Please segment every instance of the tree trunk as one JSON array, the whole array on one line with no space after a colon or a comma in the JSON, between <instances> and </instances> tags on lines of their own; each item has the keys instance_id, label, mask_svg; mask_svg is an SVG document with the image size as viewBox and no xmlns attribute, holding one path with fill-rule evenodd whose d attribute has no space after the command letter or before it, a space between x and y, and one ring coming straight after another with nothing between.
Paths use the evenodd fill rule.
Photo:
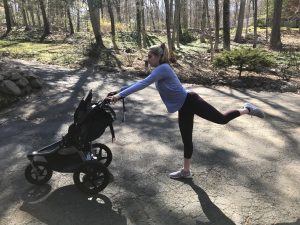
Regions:
<instances>
[{"instance_id":1,"label":"tree trunk","mask_svg":"<svg viewBox=\"0 0 300 225\"><path fill-rule=\"evenodd\" d=\"M240 3L240 8L238 18L238 23L235 37L234 41L238 43L240 43L242 40L242 36L243 26L244 16L245 10L246 0L241 0Z\"/></svg>"},{"instance_id":2,"label":"tree trunk","mask_svg":"<svg viewBox=\"0 0 300 225\"><path fill-rule=\"evenodd\" d=\"M175 5L174 14L171 15L174 15L172 19L170 19L174 22L171 24L172 30L172 49L175 50L175 42L177 30L177 21L178 11L177 2L178 4L177 0L175 0ZM171 6L170 8L172 8Z\"/></svg>"},{"instance_id":3,"label":"tree trunk","mask_svg":"<svg viewBox=\"0 0 300 225\"><path fill-rule=\"evenodd\" d=\"M169 49L170 57L173 57L172 41L171 39L170 22L170 7L169 0L164 0L165 6L166 22L167 35L168 45Z\"/></svg>"},{"instance_id":4,"label":"tree trunk","mask_svg":"<svg viewBox=\"0 0 300 225\"><path fill-rule=\"evenodd\" d=\"M180 0L175 0L175 4L174 19L173 27L172 40L172 47L174 51L175 49L175 40L177 44L178 49L179 47L179 35L180 19Z\"/></svg>"},{"instance_id":5,"label":"tree trunk","mask_svg":"<svg viewBox=\"0 0 300 225\"><path fill-rule=\"evenodd\" d=\"M107 1L107 5L110 18L111 22L111 29L112 41L114 48L114 49L118 49L116 42L115 33L116 35L115 28L115 23L113 11L110 0L105 0Z\"/></svg>"},{"instance_id":6,"label":"tree trunk","mask_svg":"<svg viewBox=\"0 0 300 225\"><path fill-rule=\"evenodd\" d=\"M206 43L205 36L206 19L206 10L205 1L203 0L202 11L201 25L200 30L200 42L202 43Z\"/></svg>"},{"instance_id":7,"label":"tree trunk","mask_svg":"<svg viewBox=\"0 0 300 225\"><path fill-rule=\"evenodd\" d=\"M145 13L144 4L144 0L141 0L141 26L142 36L143 44L143 48L146 48L147 46L146 28L145 19Z\"/></svg>"},{"instance_id":8,"label":"tree trunk","mask_svg":"<svg viewBox=\"0 0 300 225\"><path fill-rule=\"evenodd\" d=\"M238 2L239 1L235 0L235 6L234 13L234 17L232 25L234 28L236 25L237 19L238 15L237 17L239 9L238 8Z\"/></svg>"},{"instance_id":9,"label":"tree trunk","mask_svg":"<svg viewBox=\"0 0 300 225\"><path fill-rule=\"evenodd\" d=\"M45 37L49 35L50 33L50 25L46 14L46 10L45 7L44 2L43 0L39 0L40 8L42 13L44 28L44 32L41 38L40 39L42 42L45 38Z\"/></svg>"},{"instance_id":10,"label":"tree trunk","mask_svg":"<svg viewBox=\"0 0 300 225\"><path fill-rule=\"evenodd\" d=\"M129 24L129 19L128 14L129 16L128 4L128 0L125 0L125 6L124 4L125 10L125 23L128 24Z\"/></svg>"},{"instance_id":11,"label":"tree trunk","mask_svg":"<svg viewBox=\"0 0 300 225\"><path fill-rule=\"evenodd\" d=\"M253 8L254 12L253 16L254 24L254 39L253 48L256 48L257 42L257 0L253 0Z\"/></svg>"},{"instance_id":12,"label":"tree trunk","mask_svg":"<svg viewBox=\"0 0 300 225\"><path fill-rule=\"evenodd\" d=\"M141 25L141 0L136 0L136 23L137 39L137 43L139 48L141 49L142 47L141 28L142 30Z\"/></svg>"},{"instance_id":13,"label":"tree trunk","mask_svg":"<svg viewBox=\"0 0 300 225\"><path fill-rule=\"evenodd\" d=\"M17 11L15 7L15 10L12 5L8 5L10 10L8 11L10 11L11 25L13 26L17 26L17 22L16 17L14 12Z\"/></svg>"},{"instance_id":14,"label":"tree trunk","mask_svg":"<svg viewBox=\"0 0 300 225\"><path fill-rule=\"evenodd\" d=\"M77 26L76 31L79 32L80 32L80 10L81 9L77 8Z\"/></svg>"},{"instance_id":15,"label":"tree trunk","mask_svg":"<svg viewBox=\"0 0 300 225\"><path fill-rule=\"evenodd\" d=\"M173 27L174 21L174 0L170 0L170 8L169 6L170 10L169 13L170 11L170 27Z\"/></svg>"},{"instance_id":16,"label":"tree trunk","mask_svg":"<svg viewBox=\"0 0 300 225\"><path fill-rule=\"evenodd\" d=\"M5 13L6 25L7 29L5 33L2 37L6 37L12 29L11 19L9 5L8 6L8 2L7 0L3 0L4 7Z\"/></svg>"},{"instance_id":17,"label":"tree trunk","mask_svg":"<svg viewBox=\"0 0 300 225\"><path fill-rule=\"evenodd\" d=\"M154 18L154 6L152 0L151 3L152 7L150 7L149 11L150 9L150 16L153 28L153 30L157 30L156 29Z\"/></svg>"},{"instance_id":18,"label":"tree trunk","mask_svg":"<svg viewBox=\"0 0 300 225\"><path fill-rule=\"evenodd\" d=\"M34 6L30 6L29 9L30 16L31 18L33 28L34 27L36 26L35 22L34 11Z\"/></svg>"},{"instance_id":19,"label":"tree trunk","mask_svg":"<svg viewBox=\"0 0 300 225\"><path fill-rule=\"evenodd\" d=\"M213 44L212 31L211 27L210 18L209 9L208 0L203 0L205 1L205 5L207 17L208 24L209 34L209 38L211 49L211 61L213 61L214 57L214 51Z\"/></svg>"},{"instance_id":20,"label":"tree trunk","mask_svg":"<svg viewBox=\"0 0 300 225\"><path fill-rule=\"evenodd\" d=\"M122 21L121 16L121 11L120 0L115 0L113 1L114 3L117 15L117 21L120 23Z\"/></svg>"},{"instance_id":21,"label":"tree trunk","mask_svg":"<svg viewBox=\"0 0 300 225\"><path fill-rule=\"evenodd\" d=\"M188 13L187 4L187 0L181 0L181 3L179 3L181 7L179 7L183 10L179 13L182 15L182 26L183 30L187 30L188 28Z\"/></svg>"},{"instance_id":22,"label":"tree trunk","mask_svg":"<svg viewBox=\"0 0 300 225\"><path fill-rule=\"evenodd\" d=\"M218 50L219 40L219 36L220 22L219 7L219 0L215 0L215 44L214 48L217 52Z\"/></svg>"},{"instance_id":23,"label":"tree trunk","mask_svg":"<svg viewBox=\"0 0 300 225\"><path fill-rule=\"evenodd\" d=\"M74 33L74 28L71 16L70 9L69 5L67 3L66 5L67 15L69 23L70 31L70 35L73 35Z\"/></svg>"},{"instance_id":24,"label":"tree trunk","mask_svg":"<svg viewBox=\"0 0 300 225\"><path fill-rule=\"evenodd\" d=\"M248 33L249 18L250 18L251 4L252 0L248 0L247 4L248 2L248 11L246 19L246 26L245 33L245 37L247 37Z\"/></svg>"},{"instance_id":25,"label":"tree trunk","mask_svg":"<svg viewBox=\"0 0 300 225\"><path fill-rule=\"evenodd\" d=\"M100 6L95 1L91 0L87 0L88 4L89 11L90 17L90 19L92 26L95 38L97 47L101 48L105 48L102 38L102 36L100 30L100 12L99 8Z\"/></svg>"},{"instance_id":26,"label":"tree trunk","mask_svg":"<svg viewBox=\"0 0 300 225\"><path fill-rule=\"evenodd\" d=\"M38 25L40 29L42 26L40 15L40 9L41 8L37 7L37 15Z\"/></svg>"},{"instance_id":27,"label":"tree trunk","mask_svg":"<svg viewBox=\"0 0 300 225\"><path fill-rule=\"evenodd\" d=\"M30 26L29 28L26 12L26 4L25 0L22 0L21 4L21 8L23 20L23 24L25 27L25 31L29 31L30 30Z\"/></svg>"},{"instance_id":28,"label":"tree trunk","mask_svg":"<svg viewBox=\"0 0 300 225\"><path fill-rule=\"evenodd\" d=\"M281 29L281 18L282 4L282 0L274 0L274 10L273 14L272 27L270 43L270 48L273 50L280 50L282 49L281 34L280 27Z\"/></svg>"},{"instance_id":29,"label":"tree trunk","mask_svg":"<svg viewBox=\"0 0 300 225\"><path fill-rule=\"evenodd\" d=\"M223 48L226 50L230 50L230 0L224 0L223 3Z\"/></svg>"},{"instance_id":30,"label":"tree trunk","mask_svg":"<svg viewBox=\"0 0 300 225\"><path fill-rule=\"evenodd\" d=\"M270 1L266 0L266 23L265 21L266 25L265 27L266 31L266 43L268 43L268 22L269 18L268 20L269 6L269 2Z\"/></svg>"},{"instance_id":31,"label":"tree trunk","mask_svg":"<svg viewBox=\"0 0 300 225\"><path fill-rule=\"evenodd\" d=\"M102 0L98 0L99 4L99 8L101 13L101 19L104 19L104 10L103 1ZM92 0L95 2L92 4L97 4L95 0Z\"/></svg>"}]
</instances>

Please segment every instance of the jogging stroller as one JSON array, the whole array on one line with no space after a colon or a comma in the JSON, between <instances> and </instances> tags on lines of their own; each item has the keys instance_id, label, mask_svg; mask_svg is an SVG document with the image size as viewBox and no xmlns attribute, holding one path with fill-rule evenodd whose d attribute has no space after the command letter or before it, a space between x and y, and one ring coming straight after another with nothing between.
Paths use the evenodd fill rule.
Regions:
<instances>
[{"instance_id":1,"label":"jogging stroller","mask_svg":"<svg viewBox=\"0 0 300 225\"><path fill-rule=\"evenodd\" d=\"M109 147L101 143L91 143L103 134L107 127L110 127L112 138L115 137L112 124L116 117L115 113L106 100L96 103L92 103L92 91L91 89L81 101L74 114L74 122L69 126L68 133L59 141L28 154L27 157L31 163L25 168L25 176L28 182L36 185L40 185L44 184L50 180L54 171L68 173L73 173L73 180L76 186L82 191L90 194L94 194L100 192L108 185L110 175L107 168L112 160L112 153Z\"/></svg>"}]
</instances>

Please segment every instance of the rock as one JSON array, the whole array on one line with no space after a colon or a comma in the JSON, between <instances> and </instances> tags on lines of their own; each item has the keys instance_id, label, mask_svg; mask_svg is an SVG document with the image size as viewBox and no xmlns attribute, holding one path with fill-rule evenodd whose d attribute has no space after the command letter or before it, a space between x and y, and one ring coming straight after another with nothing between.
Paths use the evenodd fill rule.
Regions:
<instances>
[{"instance_id":1,"label":"rock","mask_svg":"<svg viewBox=\"0 0 300 225\"><path fill-rule=\"evenodd\" d=\"M0 75L0 82L4 80L4 76L2 75Z\"/></svg>"},{"instance_id":2,"label":"rock","mask_svg":"<svg viewBox=\"0 0 300 225\"><path fill-rule=\"evenodd\" d=\"M39 77L35 75L32 71L28 71L27 74L24 75L25 78L30 81L30 80L34 79L38 79Z\"/></svg>"},{"instance_id":3,"label":"rock","mask_svg":"<svg viewBox=\"0 0 300 225\"><path fill-rule=\"evenodd\" d=\"M20 96L22 94L21 90L13 81L9 80L4 80L1 85L1 91L6 94L12 94L10 95Z\"/></svg>"},{"instance_id":4,"label":"rock","mask_svg":"<svg viewBox=\"0 0 300 225\"><path fill-rule=\"evenodd\" d=\"M290 83L286 82L285 83L287 84L282 85L280 88L281 92L297 92L297 86L294 85Z\"/></svg>"},{"instance_id":5,"label":"rock","mask_svg":"<svg viewBox=\"0 0 300 225\"><path fill-rule=\"evenodd\" d=\"M22 95L30 94L32 92L32 88L29 86L24 87L21 91L22 91Z\"/></svg>"},{"instance_id":6,"label":"rock","mask_svg":"<svg viewBox=\"0 0 300 225\"><path fill-rule=\"evenodd\" d=\"M233 80L231 83L232 86L235 87L244 87L245 85L243 81L241 80Z\"/></svg>"},{"instance_id":7,"label":"rock","mask_svg":"<svg viewBox=\"0 0 300 225\"><path fill-rule=\"evenodd\" d=\"M20 79L23 77L21 75L16 72L12 72L8 78L9 78L9 80L15 81Z\"/></svg>"},{"instance_id":8,"label":"rock","mask_svg":"<svg viewBox=\"0 0 300 225\"><path fill-rule=\"evenodd\" d=\"M222 85L227 85L228 83L228 81L224 80L220 79L222 80L218 80L217 83L217 84Z\"/></svg>"},{"instance_id":9,"label":"rock","mask_svg":"<svg viewBox=\"0 0 300 225\"><path fill-rule=\"evenodd\" d=\"M30 81L29 79L30 85L33 89L38 89L42 88L42 81L39 79L31 79Z\"/></svg>"},{"instance_id":10,"label":"rock","mask_svg":"<svg viewBox=\"0 0 300 225\"><path fill-rule=\"evenodd\" d=\"M25 79L22 75L21 78L15 82L18 86L22 88L27 86L29 83L29 82L26 78Z\"/></svg>"},{"instance_id":11,"label":"rock","mask_svg":"<svg viewBox=\"0 0 300 225\"><path fill-rule=\"evenodd\" d=\"M228 75L226 71L222 70L218 72L218 76L227 76Z\"/></svg>"}]
</instances>

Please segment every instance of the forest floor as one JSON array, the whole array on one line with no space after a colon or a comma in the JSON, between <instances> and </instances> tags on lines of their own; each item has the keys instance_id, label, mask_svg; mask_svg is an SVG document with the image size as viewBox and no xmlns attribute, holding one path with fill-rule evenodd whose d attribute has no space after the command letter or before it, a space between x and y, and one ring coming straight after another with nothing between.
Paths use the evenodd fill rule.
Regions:
<instances>
[{"instance_id":1,"label":"forest floor","mask_svg":"<svg viewBox=\"0 0 300 225\"><path fill-rule=\"evenodd\" d=\"M93 49L92 39L90 35L82 33L67 37L61 33L53 33L43 44L37 41L40 34L39 31L23 32L19 31L13 31L9 37L0 41L0 56L3 56L16 59L21 59L48 64L65 66L70 68L91 67L96 71L121 72L115 74L131 74L144 77L148 74L144 67L144 60L147 54L147 49L137 50L132 33L120 32L117 37L117 42L118 50L113 50L110 37L105 34L103 38L104 42L108 49L102 52ZM187 83L200 84L206 86L227 86L244 89L251 89L256 91L287 92L285 91L299 92L300 88L300 34L297 30L288 31L283 29L282 34L283 51L279 52L272 52L280 66L273 68L259 72L259 73L244 71L240 78L237 70L235 68L223 69L217 69L212 66L209 50L209 43L202 43L198 40L185 45L181 45L175 52L176 56L176 62L171 64L182 82ZM166 41L164 33L148 33L148 47ZM269 51L265 36L265 30L259 30L258 37L258 47L263 48ZM231 42L232 48L241 47L251 47L253 42L250 34L243 44ZM288 66L291 62L296 64L296 66ZM285 87L292 86L292 89Z\"/></svg>"}]
</instances>

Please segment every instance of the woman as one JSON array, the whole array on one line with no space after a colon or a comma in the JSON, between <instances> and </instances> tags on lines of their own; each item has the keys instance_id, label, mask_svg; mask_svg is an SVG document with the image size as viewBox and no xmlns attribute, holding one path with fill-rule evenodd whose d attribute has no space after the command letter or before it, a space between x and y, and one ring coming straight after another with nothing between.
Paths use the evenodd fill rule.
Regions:
<instances>
[{"instance_id":1,"label":"woman","mask_svg":"<svg viewBox=\"0 0 300 225\"><path fill-rule=\"evenodd\" d=\"M119 92L115 92L107 97L110 101L115 102L122 98L127 96L144 88L155 82L156 87L160 95L162 100L166 106L168 112L173 113L178 111L178 121L184 147L184 157L183 168L173 173L169 174L170 178L176 179L181 178L191 178L192 174L190 169L191 165L191 159L193 151L192 133L193 127L193 119L195 114L205 119L218 124L225 124L234 119L242 115L247 114L259 117L264 119L264 113L257 107L250 103L245 103L243 108L235 110L230 110L223 114L205 101L196 93L187 91L180 82L177 76L169 64L169 55L168 50L164 43L163 45L151 47L148 54L148 62L150 66L154 67L154 69L148 77L129 86L122 88Z\"/></svg>"}]
</instances>

